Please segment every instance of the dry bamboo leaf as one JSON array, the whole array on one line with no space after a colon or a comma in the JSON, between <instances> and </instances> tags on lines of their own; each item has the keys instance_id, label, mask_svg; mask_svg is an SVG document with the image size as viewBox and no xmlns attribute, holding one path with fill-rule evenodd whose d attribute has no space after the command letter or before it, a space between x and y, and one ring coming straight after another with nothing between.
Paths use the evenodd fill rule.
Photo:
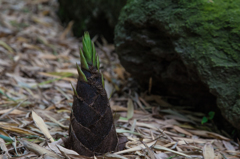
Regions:
<instances>
[{"instance_id":1,"label":"dry bamboo leaf","mask_svg":"<svg viewBox=\"0 0 240 159\"><path fill-rule=\"evenodd\" d=\"M233 153L235 155L240 155L240 152L238 151L227 150L224 152Z\"/></svg>"},{"instance_id":2,"label":"dry bamboo leaf","mask_svg":"<svg viewBox=\"0 0 240 159\"><path fill-rule=\"evenodd\" d=\"M156 95L152 95L150 96L146 96L145 99L147 101L152 101L153 100L161 106L164 107L172 107L172 105L163 100L161 96Z\"/></svg>"},{"instance_id":3,"label":"dry bamboo leaf","mask_svg":"<svg viewBox=\"0 0 240 159\"><path fill-rule=\"evenodd\" d=\"M125 70L122 66L118 65L117 66L114 70L114 72L119 76L117 77L123 80L125 80L124 75Z\"/></svg>"},{"instance_id":4,"label":"dry bamboo leaf","mask_svg":"<svg viewBox=\"0 0 240 159\"><path fill-rule=\"evenodd\" d=\"M65 148L59 145L56 145L60 151L66 153L64 154L73 155L80 155L78 153L72 150L68 149Z\"/></svg>"},{"instance_id":5,"label":"dry bamboo leaf","mask_svg":"<svg viewBox=\"0 0 240 159\"><path fill-rule=\"evenodd\" d=\"M73 155L80 155L78 153L72 150L68 149L65 148L59 145L54 142L55 143L48 143L49 148L53 151L60 154L63 152L68 155L70 154Z\"/></svg>"},{"instance_id":6,"label":"dry bamboo leaf","mask_svg":"<svg viewBox=\"0 0 240 159\"><path fill-rule=\"evenodd\" d=\"M235 151L235 149L230 142L226 141L222 141L227 150Z\"/></svg>"},{"instance_id":7,"label":"dry bamboo leaf","mask_svg":"<svg viewBox=\"0 0 240 159\"><path fill-rule=\"evenodd\" d=\"M116 112L127 111L127 108L125 107L120 106L116 105L111 105L111 109Z\"/></svg>"},{"instance_id":8,"label":"dry bamboo leaf","mask_svg":"<svg viewBox=\"0 0 240 159\"><path fill-rule=\"evenodd\" d=\"M103 72L103 75L106 80L110 82L112 82L111 78L112 78L110 74L107 72Z\"/></svg>"},{"instance_id":9,"label":"dry bamboo leaf","mask_svg":"<svg viewBox=\"0 0 240 159\"><path fill-rule=\"evenodd\" d=\"M0 135L1 135L9 137L8 133L7 133L2 129L0 129Z\"/></svg>"},{"instance_id":10,"label":"dry bamboo leaf","mask_svg":"<svg viewBox=\"0 0 240 159\"><path fill-rule=\"evenodd\" d=\"M69 78L65 77L63 78L60 76L50 74L43 72L39 72L39 74L44 76L58 78L62 78L62 80L64 80L76 83L77 81L77 80L73 78Z\"/></svg>"},{"instance_id":11,"label":"dry bamboo leaf","mask_svg":"<svg viewBox=\"0 0 240 159\"><path fill-rule=\"evenodd\" d=\"M235 151L235 149L230 142L226 141L222 141L227 150L231 151ZM236 155L236 153L231 153L231 155Z\"/></svg>"},{"instance_id":12,"label":"dry bamboo leaf","mask_svg":"<svg viewBox=\"0 0 240 159\"><path fill-rule=\"evenodd\" d=\"M126 112L129 110L125 107L116 105L111 105L111 109L115 112ZM138 110L134 110L134 114L147 114L142 111Z\"/></svg>"},{"instance_id":13,"label":"dry bamboo leaf","mask_svg":"<svg viewBox=\"0 0 240 159\"><path fill-rule=\"evenodd\" d=\"M39 135L29 130L21 128L14 126L10 126L9 123L2 123L1 121L0 126L0 128L11 131L26 135Z\"/></svg>"},{"instance_id":14,"label":"dry bamboo leaf","mask_svg":"<svg viewBox=\"0 0 240 159\"><path fill-rule=\"evenodd\" d=\"M218 152L214 159L223 159L221 154L219 153Z\"/></svg>"},{"instance_id":15,"label":"dry bamboo leaf","mask_svg":"<svg viewBox=\"0 0 240 159\"><path fill-rule=\"evenodd\" d=\"M41 59L54 60L58 59L58 57L52 54L41 54L37 57Z\"/></svg>"},{"instance_id":16,"label":"dry bamboo leaf","mask_svg":"<svg viewBox=\"0 0 240 159\"><path fill-rule=\"evenodd\" d=\"M32 113L32 117L34 121L37 126L45 136L47 139L48 139L52 142L54 142L54 140L52 136L51 136L46 124L45 123L41 117L37 115L33 110Z\"/></svg>"},{"instance_id":17,"label":"dry bamboo leaf","mask_svg":"<svg viewBox=\"0 0 240 159\"><path fill-rule=\"evenodd\" d=\"M120 155L108 153L105 155L107 158L122 159L129 159L125 157Z\"/></svg>"},{"instance_id":18,"label":"dry bamboo leaf","mask_svg":"<svg viewBox=\"0 0 240 159\"><path fill-rule=\"evenodd\" d=\"M129 98L128 100L127 107L128 105L127 110L128 108L127 115L127 119L131 119L133 117L134 111L133 101Z\"/></svg>"},{"instance_id":19,"label":"dry bamboo leaf","mask_svg":"<svg viewBox=\"0 0 240 159\"><path fill-rule=\"evenodd\" d=\"M56 69L56 72L61 72L68 73L72 73L76 75L78 75L78 73L76 69Z\"/></svg>"},{"instance_id":20,"label":"dry bamboo leaf","mask_svg":"<svg viewBox=\"0 0 240 159\"><path fill-rule=\"evenodd\" d=\"M159 145L155 145L154 148L160 150L168 151L179 155L184 156L188 158L192 158L192 157L183 153L175 151L165 147Z\"/></svg>"},{"instance_id":21,"label":"dry bamboo leaf","mask_svg":"<svg viewBox=\"0 0 240 159\"><path fill-rule=\"evenodd\" d=\"M0 155L0 159L7 159L9 158L5 155Z\"/></svg>"},{"instance_id":22,"label":"dry bamboo leaf","mask_svg":"<svg viewBox=\"0 0 240 159\"><path fill-rule=\"evenodd\" d=\"M192 134L185 130L177 126L173 126L174 129L179 132L185 134L189 136L192 136Z\"/></svg>"},{"instance_id":23,"label":"dry bamboo leaf","mask_svg":"<svg viewBox=\"0 0 240 159\"><path fill-rule=\"evenodd\" d=\"M123 129L116 129L116 132L119 133L128 133L137 135L142 136L140 133L135 132Z\"/></svg>"},{"instance_id":24,"label":"dry bamboo leaf","mask_svg":"<svg viewBox=\"0 0 240 159\"><path fill-rule=\"evenodd\" d=\"M10 157L8 153L8 150L5 144L5 142L1 137L0 139L0 147L3 152L7 154L7 156L9 156Z\"/></svg>"},{"instance_id":25,"label":"dry bamboo leaf","mask_svg":"<svg viewBox=\"0 0 240 159\"><path fill-rule=\"evenodd\" d=\"M112 94L114 91L114 86L106 80L105 82L105 86L104 84L107 95L108 99L110 99Z\"/></svg>"},{"instance_id":26,"label":"dry bamboo leaf","mask_svg":"<svg viewBox=\"0 0 240 159\"><path fill-rule=\"evenodd\" d=\"M40 24L41 25L45 26L46 27L50 27L51 25L51 24L47 22L44 18L35 16L33 16L31 17L33 21Z\"/></svg>"},{"instance_id":27,"label":"dry bamboo leaf","mask_svg":"<svg viewBox=\"0 0 240 159\"><path fill-rule=\"evenodd\" d=\"M142 143L141 145L133 147L134 148L131 148L124 150L114 153L115 154L120 154L132 152L140 150L145 148L145 147ZM150 147L156 143L156 141L154 141L145 145L149 146L147 147Z\"/></svg>"},{"instance_id":28,"label":"dry bamboo leaf","mask_svg":"<svg viewBox=\"0 0 240 159\"><path fill-rule=\"evenodd\" d=\"M60 126L65 129L68 129L69 127L70 126L66 126L59 122L57 120L50 116L46 114L43 114L50 119L52 121Z\"/></svg>"},{"instance_id":29,"label":"dry bamboo leaf","mask_svg":"<svg viewBox=\"0 0 240 159\"><path fill-rule=\"evenodd\" d=\"M3 41L0 41L0 45L2 46L11 53L14 53L13 49L7 44Z\"/></svg>"},{"instance_id":30,"label":"dry bamboo leaf","mask_svg":"<svg viewBox=\"0 0 240 159\"><path fill-rule=\"evenodd\" d=\"M171 114L173 115L165 115L165 117L167 117L171 119L176 119L180 121L184 121L189 122L195 124L197 124L192 120L191 120L184 115L180 113L175 110L169 109L163 109L165 110L160 110L160 112L162 112Z\"/></svg>"},{"instance_id":31,"label":"dry bamboo leaf","mask_svg":"<svg viewBox=\"0 0 240 159\"><path fill-rule=\"evenodd\" d=\"M14 110L8 114L12 115L16 115L23 114L26 112L19 110L16 109ZM12 109L7 109L3 110L0 110L0 114L3 114L8 112Z\"/></svg>"},{"instance_id":32,"label":"dry bamboo leaf","mask_svg":"<svg viewBox=\"0 0 240 159\"><path fill-rule=\"evenodd\" d=\"M11 64L11 61L7 60L4 60L0 59L0 65L4 66L8 66L8 68Z\"/></svg>"},{"instance_id":33,"label":"dry bamboo leaf","mask_svg":"<svg viewBox=\"0 0 240 159\"><path fill-rule=\"evenodd\" d=\"M19 107L20 107L23 102L27 100L24 100L20 102L20 104L19 102L17 106L4 113L4 114L0 116L0 119L3 118L15 110Z\"/></svg>"},{"instance_id":34,"label":"dry bamboo leaf","mask_svg":"<svg viewBox=\"0 0 240 159\"><path fill-rule=\"evenodd\" d=\"M215 157L214 151L211 143L206 143L203 148L203 155L204 159L214 159Z\"/></svg>"},{"instance_id":35,"label":"dry bamboo leaf","mask_svg":"<svg viewBox=\"0 0 240 159\"><path fill-rule=\"evenodd\" d=\"M156 156L155 157L158 159L166 159L170 157L165 153L158 153L154 155Z\"/></svg>"},{"instance_id":36,"label":"dry bamboo leaf","mask_svg":"<svg viewBox=\"0 0 240 159\"><path fill-rule=\"evenodd\" d=\"M22 46L27 49L36 50L41 50L39 46L26 43L23 43Z\"/></svg>"},{"instance_id":37,"label":"dry bamboo leaf","mask_svg":"<svg viewBox=\"0 0 240 159\"><path fill-rule=\"evenodd\" d=\"M229 141L230 139L218 134L212 132L201 130L187 130L193 134L204 137L206 137L218 139Z\"/></svg>"},{"instance_id":38,"label":"dry bamboo leaf","mask_svg":"<svg viewBox=\"0 0 240 159\"><path fill-rule=\"evenodd\" d=\"M212 142L215 140L211 140L197 139L191 139L187 138L175 137L171 137L176 140L186 141L188 143L193 143L204 144L208 142Z\"/></svg>"},{"instance_id":39,"label":"dry bamboo leaf","mask_svg":"<svg viewBox=\"0 0 240 159\"><path fill-rule=\"evenodd\" d=\"M148 156L152 159L156 159L155 154L152 149L150 149L144 142L140 142L146 147L148 154Z\"/></svg>"},{"instance_id":40,"label":"dry bamboo leaf","mask_svg":"<svg viewBox=\"0 0 240 159\"><path fill-rule=\"evenodd\" d=\"M72 27L74 23L74 21L70 21L68 24L67 28L64 30L60 37L60 40L64 40L66 36L71 30Z\"/></svg>"},{"instance_id":41,"label":"dry bamboo leaf","mask_svg":"<svg viewBox=\"0 0 240 159\"><path fill-rule=\"evenodd\" d=\"M225 150L225 146L224 148L222 141L220 140L216 141L215 140L213 144L217 147L215 148L217 148L221 151Z\"/></svg>"},{"instance_id":42,"label":"dry bamboo leaf","mask_svg":"<svg viewBox=\"0 0 240 159\"><path fill-rule=\"evenodd\" d=\"M24 37L17 37L16 41L17 40L19 42L27 42L25 43L29 42L29 39L28 39Z\"/></svg>"},{"instance_id":43,"label":"dry bamboo leaf","mask_svg":"<svg viewBox=\"0 0 240 159\"><path fill-rule=\"evenodd\" d=\"M23 155L17 157L11 158L14 159L25 159L36 158L39 156L33 153L29 153L31 154ZM1 156L0 159L2 159ZM4 159L5 159L5 158L4 157ZM7 159L7 158L6 157L6 159Z\"/></svg>"},{"instance_id":44,"label":"dry bamboo leaf","mask_svg":"<svg viewBox=\"0 0 240 159\"><path fill-rule=\"evenodd\" d=\"M149 128L153 130L158 130L158 126L154 126L154 125L147 123L137 122L136 125L139 126Z\"/></svg>"},{"instance_id":45,"label":"dry bamboo leaf","mask_svg":"<svg viewBox=\"0 0 240 159\"><path fill-rule=\"evenodd\" d=\"M26 148L33 152L37 153L39 155L43 155L51 157L49 158L57 159L61 159L64 157L59 156L56 154L36 144L29 142L26 140L22 139L18 139Z\"/></svg>"},{"instance_id":46,"label":"dry bamboo leaf","mask_svg":"<svg viewBox=\"0 0 240 159\"><path fill-rule=\"evenodd\" d=\"M132 120L134 121L129 123L132 125L130 131L134 132L135 128L136 128L136 124L137 120L135 119Z\"/></svg>"}]
</instances>

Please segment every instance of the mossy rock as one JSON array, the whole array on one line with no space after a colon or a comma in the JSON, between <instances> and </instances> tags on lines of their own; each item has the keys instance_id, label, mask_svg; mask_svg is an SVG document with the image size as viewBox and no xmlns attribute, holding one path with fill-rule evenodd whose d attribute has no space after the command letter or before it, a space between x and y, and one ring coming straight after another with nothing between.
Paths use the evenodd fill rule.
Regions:
<instances>
[{"instance_id":1,"label":"mossy rock","mask_svg":"<svg viewBox=\"0 0 240 159\"><path fill-rule=\"evenodd\" d=\"M85 31L89 32L91 36L99 35L103 35L107 40L112 41L113 41L114 28L117 22L120 11L124 5L125 5L127 0L97 0L99 1L93 0L58 0L59 4L59 9L57 13L63 23L66 25L71 21L74 21L73 30L74 35L78 37L82 36Z\"/></svg>"},{"instance_id":2,"label":"mossy rock","mask_svg":"<svg viewBox=\"0 0 240 159\"><path fill-rule=\"evenodd\" d=\"M118 23L115 29L115 41L116 49L122 64L139 82L144 87L148 87L149 78L153 77L153 89L164 95L172 95L186 100L182 103L189 101L188 105L193 105L198 108L207 109L214 109L214 105L217 105L223 115L235 128L240 129L240 17L240 0L147 0L129 0L121 12Z\"/></svg>"}]
</instances>

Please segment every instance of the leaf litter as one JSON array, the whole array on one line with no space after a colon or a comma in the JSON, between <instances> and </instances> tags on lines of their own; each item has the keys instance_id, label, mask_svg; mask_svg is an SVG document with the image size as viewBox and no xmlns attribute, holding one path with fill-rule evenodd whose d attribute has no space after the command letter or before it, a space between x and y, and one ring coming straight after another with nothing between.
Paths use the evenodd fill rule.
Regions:
<instances>
[{"instance_id":1,"label":"leaf litter","mask_svg":"<svg viewBox=\"0 0 240 159\"><path fill-rule=\"evenodd\" d=\"M166 159L183 158L228 159L240 158L239 143L232 140L228 134L221 131L212 131L213 124L209 123L201 124L201 120L204 115L197 112L190 112L180 107L175 107L164 100L164 97L139 92L134 81L121 65L117 57L113 44L109 44L101 35L96 35L93 40L96 44L96 48L101 60L101 70L106 81L105 88L107 91L116 125L117 133L124 135L127 138L119 138L119 142L124 145L125 142L125 149L121 151L108 153L102 156L86 157L78 155L77 153L64 147L62 139L68 135L69 116L71 111L73 91L70 82L76 85L77 77L77 72L75 64L80 62L79 58L78 48L82 45L80 40L72 35L71 28L74 22L70 21L66 28L62 27L56 14L57 6L57 0L2 0L0 7L1 12L0 17L1 21L0 26L0 118L0 141L1 153L0 158L96 158L135 158ZM149 92L151 92L151 81L150 79ZM103 41L102 45L99 41Z\"/></svg>"}]
</instances>

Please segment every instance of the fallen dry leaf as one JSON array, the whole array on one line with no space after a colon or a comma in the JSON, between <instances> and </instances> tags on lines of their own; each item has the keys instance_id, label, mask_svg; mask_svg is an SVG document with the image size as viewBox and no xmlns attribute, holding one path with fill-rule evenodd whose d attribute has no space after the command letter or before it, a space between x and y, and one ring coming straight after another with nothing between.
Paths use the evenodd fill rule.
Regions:
<instances>
[{"instance_id":1,"label":"fallen dry leaf","mask_svg":"<svg viewBox=\"0 0 240 159\"><path fill-rule=\"evenodd\" d=\"M211 143L206 143L204 147L203 148L203 155L204 159L214 159L215 157L214 151Z\"/></svg>"},{"instance_id":2,"label":"fallen dry leaf","mask_svg":"<svg viewBox=\"0 0 240 159\"><path fill-rule=\"evenodd\" d=\"M33 110L32 113L32 117L34 121L37 126L45 136L47 139L48 139L52 142L54 142L54 140L52 136L51 136L46 124L45 123L41 117L37 115Z\"/></svg>"},{"instance_id":3,"label":"fallen dry leaf","mask_svg":"<svg viewBox=\"0 0 240 159\"><path fill-rule=\"evenodd\" d=\"M20 110L15 109L16 110L14 110L8 114L12 115L17 115L26 113ZM3 110L0 110L0 114L3 114L8 112L12 109L7 109Z\"/></svg>"}]
</instances>

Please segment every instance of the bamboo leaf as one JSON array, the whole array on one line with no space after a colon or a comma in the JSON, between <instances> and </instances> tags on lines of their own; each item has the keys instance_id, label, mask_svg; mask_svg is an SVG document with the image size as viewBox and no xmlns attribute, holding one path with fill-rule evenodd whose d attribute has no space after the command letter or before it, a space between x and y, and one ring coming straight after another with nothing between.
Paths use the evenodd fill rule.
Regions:
<instances>
[{"instance_id":1,"label":"bamboo leaf","mask_svg":"<svg viewBox=\"0 0 240 159\"><path fill-rule=\"evenodd\" d=\"M0 45L2 46L11 53L14 53L13 49L7 44L3 41L0 41Z\"/></svg>"},{"instance_id":2,"label":"bamboo leaf","mask_svg":"<svg viewBox=\"0 0 240 159\"><path fill-rule=\"evenodd\" d=\"M32 112L32 117L34 121L37 126L45 136L47 139L48 139L52 142L54 142L54 140L49 131L48 130L47 126L41 117L37 115L33 110Z\"/></svg>"},{"instance_id":3,"label":"bamboo leaf","mask_svg":"<svg viewBox=\"0 0 240 159\"><path fill-rule=\"evenodd\" d=\"M22 139L19 138L18 140L22 143L24 147L25 147L31 151L34 152L39 155L44 156L44 158L53 159L53 158L56 159L63 159L63 157L59 156L53 152L46 149L36 144L30 142L26 140Z\"/></svg>"},{"instance_id":4,"label":"bamboo leaf","mask_svg":"<svg viewBox=\"0 0 240 159\"><path fill-rule=\"evenodd\" d=\"M9 123L0 122L0 128L14 132L15 132L26 135L38 135L38 134L26 129L21 128L14 126L9 125Z\"/></svg>"},{"instance_id":5,"label":"bamboo leaf","mask_svg":"<svg viewBox=\"0 0 240 159\"><path fill-rule=\"evenodd\" d=\"M128 120L132 118L134 113L134 109L132 100L130 99L128 99L127 107L128 105L127 109L128 108L127 114L127 118Z\"/></svg>"},{"instance_id":6,"label":"bamboo leaf","mask_svg":"<svg viewBox=\"0 0 240 159\"><path fill-rule=\"evenodd\" d=\"M136 132L123 129L116 129L116 132L119 133L128 133L136 135L143 136L141 134Z\"/></svg>"},{"instance_id":7,"label":"bamboo leaf","mask_svg":"<svg viewBox=\"0 0 240 159\"><path fill-rule=\"evenodd\" d=\"M13 142L13 141L10 137L6 136L0 134L0 139L1 137L4 141L9 142Z\"/></svg>"}]
</instances>

